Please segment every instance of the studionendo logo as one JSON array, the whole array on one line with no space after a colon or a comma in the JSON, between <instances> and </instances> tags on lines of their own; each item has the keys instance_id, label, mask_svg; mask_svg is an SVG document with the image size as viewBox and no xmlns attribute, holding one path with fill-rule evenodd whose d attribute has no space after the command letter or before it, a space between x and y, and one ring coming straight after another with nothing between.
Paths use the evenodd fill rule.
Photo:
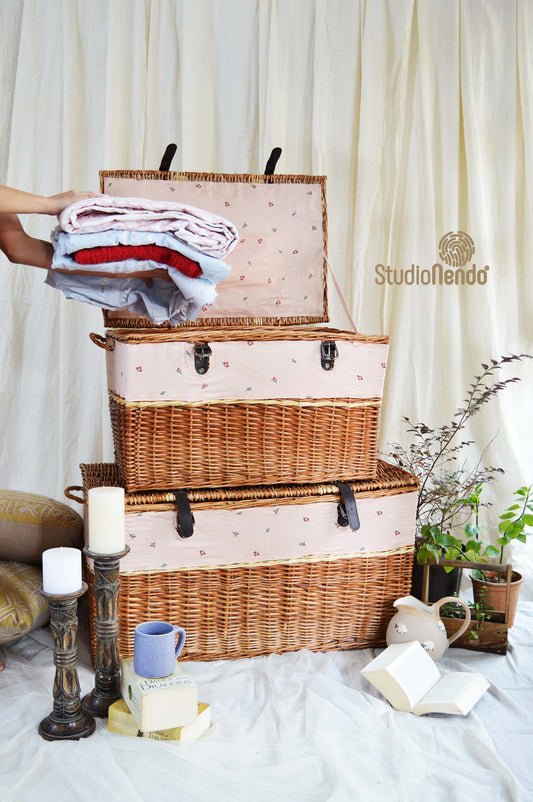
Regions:
<instances>
[{"instance_id":1,"label":"studionendo logo","mask_svg":"<svg viewBox=\"0 0 533 802\"><path fill-rule=\"evenodd\" d=\"M475 252L475 246L471 237L465 232L459 231L446 233L441 239L438 246L438 256L448 267L443 266L442 262L436 262L429 268L422 268L418 265L412 264L407 268L392 268L388 265L379 264L375 265L375 284L399 285L403 284L412 285L485 285L487 281L489 265L479 269L475 263L467 267Z\"/></svg>"}]
</instances>

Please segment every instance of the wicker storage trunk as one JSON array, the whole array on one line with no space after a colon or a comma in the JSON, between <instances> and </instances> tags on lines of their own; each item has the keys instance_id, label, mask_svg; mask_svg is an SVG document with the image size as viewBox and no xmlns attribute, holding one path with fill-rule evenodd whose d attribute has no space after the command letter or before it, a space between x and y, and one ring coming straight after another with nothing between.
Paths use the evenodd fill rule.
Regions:
<instances>
[{"instance_id":1,"label":"wicker storage trunk","mask_svg":"<svg viewBox=\"0 0 533 802\"><path fill-rule=\"evenodd\" d=\"M323 650L384 646L386 626L393 612L392 601L410 591L418 484L412 475L379 461L376 479L351 483L347 486L330 484L188 491L187 495L194 518L193 531L179 533L186 516L180 521L174 492L126 493L126 540L132 551L121 561L119 608L119 650L122 657L132 655L135 625L146 619L164 619L185 627L187 639L183 655L188 661L244 657L302 649ZM115 465L81 465L84 490L103 485L116 485L119 479ZM91 648L95 649L95 605L91 564L87 571ZM356 504L350 503L350 488Z\"/></svg>"},{"instance_id":2,"label":"wicker storage trunk","mask_svg":"<svg viewBox=\"0 0 533 802\"><path fill-rule=\"evenodd\" d=\"M209 329L134 332L126 330L108 332L106 340L93 335L95 341L107 349L109 399L116 460L122 481L128 491L163 489L170 487L213 487L334 481L371 477L376 473L379 418L389 339L327 329L259 328ZM337 353L337 358L328 361L328 355Z\"/></svg>"}]
</instances>

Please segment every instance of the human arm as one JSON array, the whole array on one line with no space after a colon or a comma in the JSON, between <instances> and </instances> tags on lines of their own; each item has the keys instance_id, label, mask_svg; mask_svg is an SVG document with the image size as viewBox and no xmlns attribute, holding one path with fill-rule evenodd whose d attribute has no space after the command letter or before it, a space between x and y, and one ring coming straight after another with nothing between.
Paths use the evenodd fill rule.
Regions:
<instances>
[{"instance_id":1,"label":"human arm","mask_svg":"<svg viewBox=\"0 0 533 802\"><path fill-rule=\"evenodd\" d=\"M72 190L52 196L42 196L26 192L6 186L0 185L0 214L27 214L35 213L57 215L66 207L80 200L96 196L93 192Z\"/></svg>"}]
</instances>

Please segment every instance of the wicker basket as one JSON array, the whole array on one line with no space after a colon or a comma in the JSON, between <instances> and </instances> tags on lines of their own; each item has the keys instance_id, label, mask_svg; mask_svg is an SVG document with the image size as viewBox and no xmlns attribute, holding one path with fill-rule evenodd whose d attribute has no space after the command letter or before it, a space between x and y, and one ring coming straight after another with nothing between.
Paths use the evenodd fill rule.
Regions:
<instances>
[{"instance_id":1,"label":"wicker basket","mask_svg":"<svg viewBox=\"0 0 533 802\"><path fill-rule=\"evenodd\" d=\"M386 551L364 554L310 556L302 559L172 570L142 571L120 574L119 616L119 650L122 657L132 656L135 626L143 620L158 619L174 621L185 627L188 635L183 657L189 661L247 657L302 649L323 650L384 646L386 627L392 614L394 600L409 593L414 545L404 546ZM319 486L193 491L188 494L193 512L240 505L243 510L257 505L306 503L327 500L337 504L340 498L337 486L324 484ZM394 505L401 494L417 492L417 479L403 471L380 463L377 480L352 484L356 499L386 499ZM174 496L168 493L126 494L126 512L170 510ZM118 475L114 465L81 465L84 488L118 483ZM87 571L90 639L93 656L95 649L95 615L94 578L90 567ZM414 543L414 513L411 524Z\"/></svg>"},{"instance_id":2,"label":"wicker basket","mask_svg":"<svg viewBox=\"0 0 533 802\"><path fill-rule=\"evenodd\" d=\"M206 329L195 331L118 331L108 332L106 341L93 334L93 340L108 350L108 372L109 400L116 459L126 490L209 487L337 481L370 478L376 474L378 432L388 344L388 337L366 336L327 328L307 329L246 327L237 331ZM231 374L221 367L224 349L236 344L276 344L275 358L290 364L299 360L299 350L312 345L317 356L310 369L301 373L316 397L246 397L245 386L237 388L241 395L183 401L169 393L159 396L155 378L147 384L159 400L149 399L135 392L140 369L135 352L144 354L144 370L163 372L164 348L189 345L184 361L185 390L189 390L193 381L192 353L195 343L208 343L213 350L214 372ZM341 354L330 372L321 368L321 344L333 340ZM370 362L376 377L367 387L372 395L366 397L361 365ZM281 391L265 371L250 360L249 371L261 371L273 394ZM353 393L352 397L331 397L333 383L340 380L341 391ZM240 365L234 379L246 385L248 369ZM203 377L197 376L195 391L201 399ZM176 377L176 364L169 359L168 375ZM120 394L115 391L115 381L124 383ZM132 389L120 378L130 376ZM117 358L115 351L123 354L128 348L131 353ZM114 359L123 359L117 368ZM210 383L210 372L204 381Z\"/></svg>"}]
</instances>

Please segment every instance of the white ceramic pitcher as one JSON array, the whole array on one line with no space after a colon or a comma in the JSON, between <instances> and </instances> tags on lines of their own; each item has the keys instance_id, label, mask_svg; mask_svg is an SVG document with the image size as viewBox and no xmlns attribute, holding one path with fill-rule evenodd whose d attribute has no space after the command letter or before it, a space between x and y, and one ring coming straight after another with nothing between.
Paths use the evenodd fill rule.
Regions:
<instances>
[{"instance_id":1,"label":"white ceramic pitcher","mask_svg":"<svg viewBox=\"0 0 533 802\"><path fill-rule=\"evenodd\" d=\"M406 596L395 601L394 605L398 610L389 623L386 634L387 645L418 640L431 657L436 661L442 656L449 646L465 632L470 624L471 616L469 606L462 600L453 596L446 596L430 606L412 596ZM451 638L447 637L446 628L439 615L440 606L448 602L455 602L461 604L465 610L465 622Z\"/></svg>"}]
</instances>

